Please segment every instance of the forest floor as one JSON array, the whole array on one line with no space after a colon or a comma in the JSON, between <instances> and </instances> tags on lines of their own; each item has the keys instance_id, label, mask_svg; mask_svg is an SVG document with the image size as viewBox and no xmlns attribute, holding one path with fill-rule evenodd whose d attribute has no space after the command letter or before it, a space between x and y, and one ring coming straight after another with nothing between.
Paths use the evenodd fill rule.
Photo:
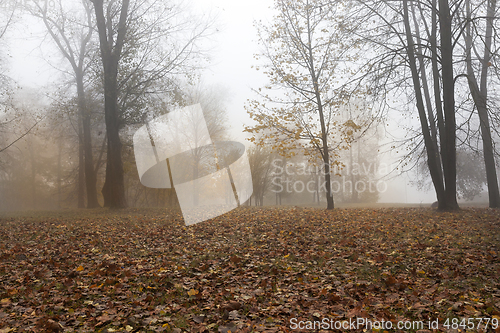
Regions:
<instances>
[{"instance_id":1,"label":"forest floor","mask_svg":"<svg viewBox=\"0 0 500 333\"><path fill-rule=\"evenodd\" d=\"M0 332L290 332L295 331L382 332L500 332L500 210L468 208L456 213L442 213L426 208L338 209L331 211L309 208L263 208L243 207L209 221L186 227L179 212L156 209L88 210L0 214Z\"/></svg>"}]
</instances>

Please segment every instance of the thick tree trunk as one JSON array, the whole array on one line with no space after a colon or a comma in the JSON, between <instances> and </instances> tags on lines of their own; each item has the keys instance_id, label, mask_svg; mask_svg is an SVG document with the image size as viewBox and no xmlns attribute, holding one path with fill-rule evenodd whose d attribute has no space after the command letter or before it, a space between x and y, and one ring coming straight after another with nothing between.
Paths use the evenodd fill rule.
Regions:
<instances>
[{"instance_id":1,"label":"thick tree trunk","mask_svg":"<svg viewBox=\"0 0 500 333\"><path fill-rule=\"evenodd\" d=\"M104 199L104 206L112 208L122 208L126 207L123 164L122 159L122 144L119 135L119 128L117 100L117 89L116 80L117 66L108 60L109 64L105 67L104 75L105 75L104 85L105 95L105 118L107 137L107 151L106 176L102 191Z\"/></svg>"},{"instance_id":2,"label":"thick tree trunk","mask_svg":"<svg viewBox=\"0 0 500 333\"><path fill-rule=\"evenodd\" d=\"M453 56L452 29L452 20L448 0L439 0L439 18L441 38L441 53L442 75L443 97L443 106L445 126L444 141L445 145L441 147L441 153L443 157L443 170L445 185L445 202L439 202L439 210L454 210L459 209L457 200L456 181L456 125L455 112L454 89Z\"/></svg>"},{"instance_id":3,"label":"thick tree trunk","mask_svg":"<svg viewBox=\"0 0 500 333\"><path fill-rule=\"evenodd\" d=\"M119 131L120 119L118 109L118 96L117 85L118 65L121 55L122 48L125 41L126 27L126 21L128 13L129 0L123 0L121 7L118 25L118 30L115 43L113 36L108 36L108 26L110 27L109 32L114 30L111 28L112 22L106 22L103 6L103 0L93 0L95 11L100 43L101 55L103 64L104 74L105 114L105 119L107 135L107 153L106 176L105 182L102 191L104 199L104 206L112 208L122 208L126 207L123 164L122 159L122 144L119 135Z\"/></svg>"}]
</instances>

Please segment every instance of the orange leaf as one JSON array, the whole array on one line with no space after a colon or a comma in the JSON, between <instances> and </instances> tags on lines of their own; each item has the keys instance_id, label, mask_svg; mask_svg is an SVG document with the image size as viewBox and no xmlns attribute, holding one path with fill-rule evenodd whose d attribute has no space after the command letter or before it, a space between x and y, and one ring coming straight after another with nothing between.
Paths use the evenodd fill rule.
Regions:
<instances>
[{"instance_id":1,"label":"orange leaf","mask_svg":"<svg viewBox=\"0 0 500 333\"><path fill-rule=\"evenodd\" d=\"M200 292L195 289L192 289L188 291L188 295L191 296L192 296L196 295Z\"/></svg>"}]
</instances>

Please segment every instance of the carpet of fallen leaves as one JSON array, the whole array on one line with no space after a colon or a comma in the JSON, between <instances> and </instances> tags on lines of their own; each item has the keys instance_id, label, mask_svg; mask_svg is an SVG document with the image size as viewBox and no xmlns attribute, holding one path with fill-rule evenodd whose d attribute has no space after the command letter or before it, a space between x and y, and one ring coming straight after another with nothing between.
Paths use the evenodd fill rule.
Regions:
<instances>
[{"instance_id":1,"label":"carpet of fallen leaves","mask_svg":"<svg viewBox=\"0 0 500 333\"><path fill-rule=\"evenodd\" d=\"M439 320L438 332L466 332L460 328L454 330L443 326L447 318L500 318L500 210L466 209L456 213L442 213L429 209L340 209L332 211L304 208L258 208L244 207L207 222L185 227L180 213L174 211L129 209L122 211L97 210L5 215L0 216L0 332L291 332L291 318L301 321L346 321L362 317L380 321ZM468 331L496 331L485 326Z\"/></svg>"}]
</instances>

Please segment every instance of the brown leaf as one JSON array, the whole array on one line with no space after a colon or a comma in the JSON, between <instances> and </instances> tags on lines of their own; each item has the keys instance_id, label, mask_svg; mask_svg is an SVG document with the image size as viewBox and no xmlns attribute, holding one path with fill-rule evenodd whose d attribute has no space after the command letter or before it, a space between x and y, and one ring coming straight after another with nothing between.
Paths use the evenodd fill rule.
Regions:
<instances>
[{"instance_id":1,"label":"brown leaf","mask_svg":"<svg viewBox=\"0 0 500 333\"><path fill-rule=\"evenodd\" d=\"M236 264L239 264L237 263L241 262L241 258L235 255L234 255L230 257L230 261Z\"/></svg>"},{"instance_id":2,"label":"brown leaf","mask_svg":"<svg viewBox=\"0 0 500 333\"><path fill-rule=\"evenodd\" d=\"M235 301L231 301L227 303L222 307L222 308L229 311L238 310L241 308L241 304L239 302Z\"/></svg>"},{"instance_id":3,"label":"brown leaf","mask_svg":"<svg viewBox=\"0 0 500 333\"><path fill-rule=\"evenodd\" d=\"M202 315L194 315L193 317L193 321L199 324L203 323L206 319L206 316Z\"/></svg>"}]
</instances>

